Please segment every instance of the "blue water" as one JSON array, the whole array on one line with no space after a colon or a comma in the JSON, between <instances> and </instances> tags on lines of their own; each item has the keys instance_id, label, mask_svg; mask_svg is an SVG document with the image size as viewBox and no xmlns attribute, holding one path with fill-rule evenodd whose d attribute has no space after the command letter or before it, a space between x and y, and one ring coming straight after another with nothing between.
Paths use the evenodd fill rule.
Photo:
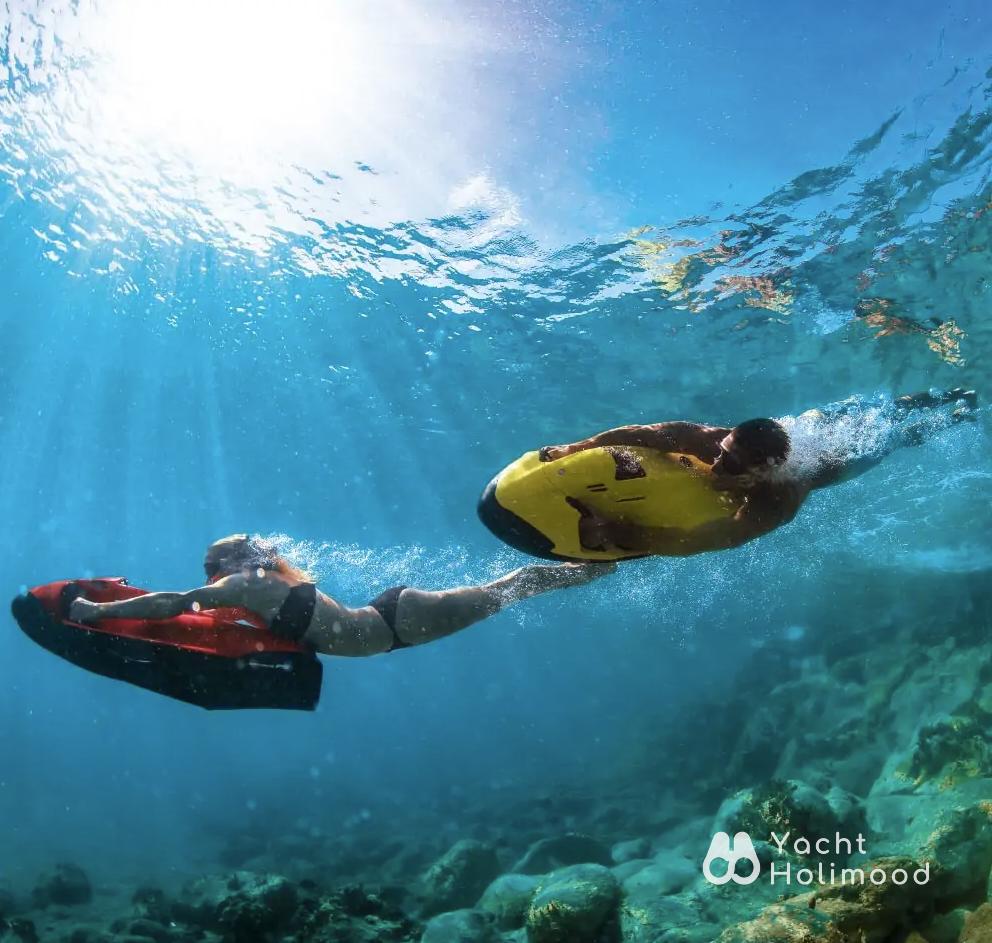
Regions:
<instances>
[{"instance_id":1,"label":"blue water","mask_svg":"<svg viewBox=\"0 0 992 943\"><path fill-rule=\"evenodd\" d=\"M9 597L22 587L80 574L124 574L136 585L180 589L197 584L203 548L232 531L284 535L327 592L356 605L399 581L435 589L490 578L524 562L477 523L474 501L492 474L523 451L621 424L679 418L729 424L757 415L783 416L855 393L891 395L934 387L989 388L989 242L992 238L990 25L981 3L756 4L428 3L365 9L358 3L189 8L105 3L11 4L1 15L0 202L3 272L0 390L0 541ZM365 820L412 831L423 809L459 825L469 806L505 792L604 782L656 729L729 680L755 646L858 614L831 610L838 582L883 578L893 595L924 573L978 573L990 567L989 449L985 414L931 443L896 455L866 477L812 497L793 524L740 550L685 560L641 560L591 587L522 604L455 638L388 657L327 662L324 698L316 714L210 714L77 671L34 646L10 624L0 638L0 813L6 832L0 863L14 879L68 857L110 874L186 873L211 859L217 834L253 821L309 820L332 832Z\"/></svg>"}]
</instances>

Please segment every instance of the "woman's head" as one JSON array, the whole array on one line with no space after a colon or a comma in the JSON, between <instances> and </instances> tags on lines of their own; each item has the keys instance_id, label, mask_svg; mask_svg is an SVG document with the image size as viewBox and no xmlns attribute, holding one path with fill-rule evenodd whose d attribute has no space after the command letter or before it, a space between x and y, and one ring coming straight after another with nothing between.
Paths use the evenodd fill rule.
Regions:
<instances>
[{"instance_id":1,"label":"woman's head","mask_svg":"<svg viewBox=\"0 0 992 943\"><path fill-rule=\"evenodd\" d=\"M204 569L207 579L211 582L229 575L247 570L262 570L275 573L295 579L306 580L307 575L287 562L272 543L256 535L236 534L215 541L207 550L204 559Z\"/></svg>"}]
</instances>

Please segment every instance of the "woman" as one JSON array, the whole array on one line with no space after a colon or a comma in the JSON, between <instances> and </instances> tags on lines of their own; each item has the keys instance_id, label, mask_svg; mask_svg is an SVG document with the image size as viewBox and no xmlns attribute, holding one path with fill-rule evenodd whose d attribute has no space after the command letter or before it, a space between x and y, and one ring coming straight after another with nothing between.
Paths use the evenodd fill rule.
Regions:
<instances>
[{"instance_id":1,"label":"woman","mask_svg":"<svg viewBox=\"0 0 992 943\"><path fill-rule=\"evenodd\" d=\"M105 618L165 619L186 612L232 607L246 609L260 617L274 634L310 645L323 654L348 656L368 656L433 641L459 631L513 603L551 590L583 585L614 570L613 563L533 565L520 568L490 583L433 592L397 585L363 607L352 609L319 591L306 574L290 565L271 544L259 537L240 534L218 540L208 548L203 564L208 584L187 592L156 592L117 602L95 603L79 597L72 605L69 618L80 623L93 623Z\"/></svg>"}]
</instances>

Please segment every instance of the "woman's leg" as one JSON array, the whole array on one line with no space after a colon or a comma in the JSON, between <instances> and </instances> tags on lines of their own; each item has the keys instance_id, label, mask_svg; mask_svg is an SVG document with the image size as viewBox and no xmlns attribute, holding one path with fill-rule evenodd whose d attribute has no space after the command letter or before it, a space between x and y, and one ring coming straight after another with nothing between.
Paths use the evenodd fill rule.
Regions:
<instances>
[{"instance_id":1,"label":"woman's leg","mask_svg":"<svg viewBox=\"0 0 992 943\"><path fill-rule=\"evenodd\" d=\"M509 604L554 590L583 585L616 570L616 564L611 562L592 562L525 566L487 584L439 591L430 591L408 588L402 591L397 602L395 632L401 642L410 645L420 644L450 635L494 614Z\"/></svg>"}]
</instances>

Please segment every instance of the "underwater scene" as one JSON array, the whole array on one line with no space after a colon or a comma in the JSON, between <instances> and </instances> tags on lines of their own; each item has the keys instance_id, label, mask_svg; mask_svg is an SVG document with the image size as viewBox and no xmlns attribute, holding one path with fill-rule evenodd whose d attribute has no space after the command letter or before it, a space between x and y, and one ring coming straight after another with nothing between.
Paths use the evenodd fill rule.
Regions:
<instances>
[{"instance_id":1,"label":"underwater scene","mask_svg":"<svg viewBox=\"0 0 992 943\"><path fill-rule=\"evenodd\" d=\"M9 609L0 638L0 943L985 943L992 940L992 141L992 13L985 3L588 0L9 0L0 7L0 541Z\"/></svg>"}]
</instances>

